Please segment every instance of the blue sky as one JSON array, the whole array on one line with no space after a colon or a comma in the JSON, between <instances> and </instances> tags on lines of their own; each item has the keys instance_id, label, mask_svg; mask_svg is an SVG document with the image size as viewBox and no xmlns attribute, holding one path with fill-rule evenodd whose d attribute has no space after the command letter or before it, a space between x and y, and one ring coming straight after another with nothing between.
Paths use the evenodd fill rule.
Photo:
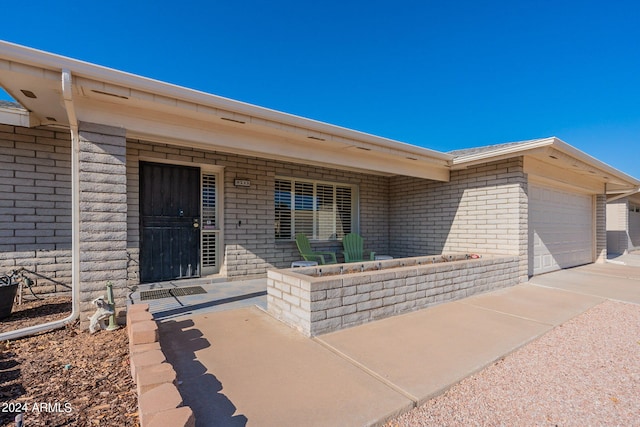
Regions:
<instances>
[{"instance_id":1,"label":"blue sky","mask_svg":"<svg viewBox=\"0 0 640 427\"><path fill-rule=\"evenodd\" d=\"M441 151L554 136L623 171L640 179L640 3L635 1L427 1L337 1L307 2L298 0L242 1L122 1L57 2L39 1L4 3L0 39L203 91Z\"/></svg>"}]
</instances>

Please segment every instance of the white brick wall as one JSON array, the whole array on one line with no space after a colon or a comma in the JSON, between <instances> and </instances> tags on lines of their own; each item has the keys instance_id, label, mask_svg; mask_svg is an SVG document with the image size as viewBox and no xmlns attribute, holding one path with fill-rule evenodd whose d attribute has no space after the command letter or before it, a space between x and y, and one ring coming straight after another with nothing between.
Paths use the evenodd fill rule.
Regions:
<instances>
[{"instance_id":1,"label":"white brick wall","mask_svg":"<svg viewBox=\"0 0 640 427\"><path fill-rule=\"evenodd\" d=\"M0 125L0 272L6 272L11 269L22 267L45 275L66 284L71 283L71 211L70 180L70 134L66 131L27 128ZM65 289L38 278L35 292L50 292Z\"/></svg>"},{"instance_id":2,"label":"white brick wall","mask_svg":"<svg viewBox=\"0 0 640 427\"><path fill-rule=\"evenodd\" d=\"M80 139L79 167L80 193L80 281L80 300L81 322L86 323L87 318L96 310L91 301L99 296L106 296L106 283L112 282L117 309L123 314L125 309L128 290L126 286L127 272L127 209L126 142L124 129L87 123L80 123L79 135Z\"/></svg>"},{"instance_id":3,"label":"white brick wall","mask_svg":"<svg viewBox=\"0 0 640 427\"><path fill-rule=\"evenodd\" d=\"M459 171L452 171L450 182L442 183L407 177L392 177L390 185L390 233L392 237L390 245L391 254L398 257L447 252L472 252L511 255L519 255L522 259L521 271L522 281L526 280L527 270L527 225L528 219L527 196L527 178L523 171L523 160L519 158L490 163Z\"/></svg>"}]
</instances>

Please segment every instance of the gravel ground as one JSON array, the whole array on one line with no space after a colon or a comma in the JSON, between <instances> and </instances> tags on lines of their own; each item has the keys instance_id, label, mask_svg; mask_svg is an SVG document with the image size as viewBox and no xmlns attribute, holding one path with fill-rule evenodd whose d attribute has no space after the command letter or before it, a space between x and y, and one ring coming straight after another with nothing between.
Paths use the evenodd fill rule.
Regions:
<instances>
[{"instance_id":1,"label":"gravel ground","mask_svg":"<svg viewBox=\"0 0 640 427\"><path fill-rule=\"evenodd\" d=\"M640 426L640 305L606 301L555 329L540 338L454 386L442 395L386 424L387 427L420 426Z\"/></svg>"},{"instance_id":2,"label":"gravel ground","mask_svg":"<svg viewBox=\"0 0 640 427\"><path fill-rule=\"evenodd\" d=\"M13 304L11 316L0 320L0 332L6 332L57 320L61 320L69 316L72 310L71 296L49 296L39 300L25 300L21 305Z\"/></svg>"},{"instance_id":3,"label":"gravel ground","mask_svg":"<svg viewBox=\"0 0 640 427\"><path fill-rule=\"evenodd\" d=\"M137 393L130 374L127 333L125 327L114 331L100 331L94 334L80 330L77 323L60 329L15 340L0 342L0 426L15 426L16 413L22 413L25 427L56 426L88 427L93 426L139 426L137 408ZM13 330L67 316L71 303L69 298L49 297L13 307L13 314L0 322L0 330Z\"/></svg>"}]
</instances>

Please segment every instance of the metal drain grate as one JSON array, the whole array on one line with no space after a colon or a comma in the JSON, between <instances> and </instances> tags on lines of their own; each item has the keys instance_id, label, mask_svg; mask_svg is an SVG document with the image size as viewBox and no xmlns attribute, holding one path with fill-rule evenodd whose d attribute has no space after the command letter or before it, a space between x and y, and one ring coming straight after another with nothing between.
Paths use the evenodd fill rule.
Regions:
<instances>
[{"instance_id":1,"label":"metal drain grate","mask_svg":"<svg viewBox=\"0 0 640 427\"><path fill-rule=\"evenodd\" d=\"M193 295L206 293L206 290L199 286L194 286L192 287L186 287L176 288L162 289L143 291L140 292L140 299L141 301L173 297Z\"/></svg>"},{"instance_id":2,"label":"metal drain grate","mask_svg":"<svg viewBox=\"0 0 640 427\"><path fill-rule=\"evenodd\" d=\"M186 296L190 295L203 294L207 291L200 286L194 286L192 287L187 287L175 288L171 290L172 297L173 296Z\"/></svg>"}]
</instances>

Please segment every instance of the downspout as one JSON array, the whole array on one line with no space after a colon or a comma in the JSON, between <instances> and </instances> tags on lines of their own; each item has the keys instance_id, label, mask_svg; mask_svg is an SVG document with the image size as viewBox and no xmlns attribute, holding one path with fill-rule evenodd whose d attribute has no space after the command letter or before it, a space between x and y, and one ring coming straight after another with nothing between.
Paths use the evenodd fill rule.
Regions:
<instances>
[{"instance_id":1,"label":"downspout","mask_svg":"<svg viewBox=\"0 0 640 427\"><path fill-rule=\"evenodd\" d=\"M80 202L79 177L79 142L78 123L72 96L72 79L71 72L67 69L63 69L61 78L63 99L69 122L71 137L71 175L72 209L72 311L70 315L63 319L0 334L0 341L11 340L64 327L76 320L79 315L79 303L80 299L79 286L80 260L79 235Z\"/></svg>"}]
</instances>

